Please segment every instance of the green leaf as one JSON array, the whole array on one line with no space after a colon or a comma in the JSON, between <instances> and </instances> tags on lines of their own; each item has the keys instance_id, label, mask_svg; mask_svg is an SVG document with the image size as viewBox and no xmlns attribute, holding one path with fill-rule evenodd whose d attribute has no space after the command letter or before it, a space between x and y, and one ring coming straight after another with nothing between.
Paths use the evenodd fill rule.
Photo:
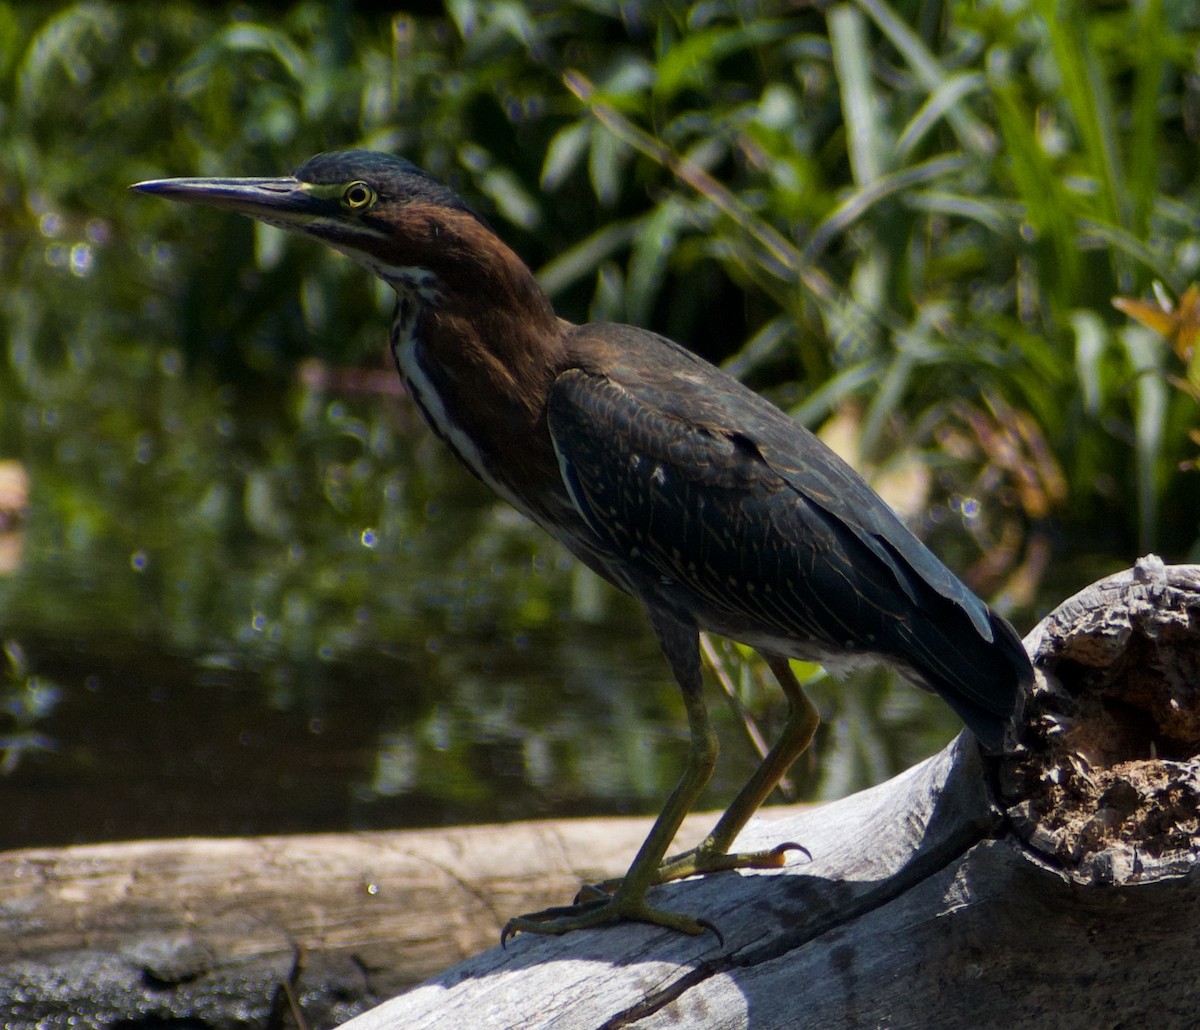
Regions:
<instances>
[{"instance_id":1,"label":"green leaf","mask_svg":"<svg viewBox=\"0 0 1200 1030\"><path fill-rule=\"evenodd\" d=\"M629 244L637 231L638 221L632 220L626 222L610 223L566 250L539 270L538 279L543 289L552 297L562 292L581 279L594 274L595 270L615 253Z\"/></svg>"},{"instance_id":2,"label":"green leaf","mask_svg":"<svg viewBox=\"0 0 1200 1030\"><path fill-rule=\"evenodd\" d=\"M541 172L540 181L543 188L551 191L560 186L575 169L586 153L591 134L592 124L587 120L580 120L564 127L553 136L548 144Z\"/></svg>"},{"instance_id":3,"label":"green leaf","mask_svg":"<svg viewBox=\"0 0 1200 1030\"><path fill-rule=\"evenodd\" d=\"M740 52L790 37L795 31L795 25L789 21L756 20L745 24L716 26L688 33L656 61L654 91L657 102L668 102L686 89L710 89L720 78L718 65L724 60Z\"/></svg>"},{"instance_id":4,"label":"green leaf","mask_svg":"<svg viewBox=\"0 0 1200 1030\"><path fill-rule=\"evenodd\" d=\"M1141 553L1148 553L1155 547L1158 530L1158 472L1163 450L1164 428L1167 416L1167 392L1161 369L1164 346L1160 336L1139 326L1131 325L1120 330L1119 336L1125 348L1128 362L1134 381L1135 479L1138 507L1138 540Z\"/></svg>"},{"instance_id":5,"label":"green leaf","mask_svg":"<svg viewBox=\"0 0 1200 1030\"><path fill-rule=\"evenodd\" d=\"M1099 416L1104 396L1101 364L1107 347L1108 331L1104 323L1093 310L1078 310L1072 313L1071 322L1076 338L1075 367L1085 412L1092 418Z\"/></svg>"},{"instance_id":6,"label":"green leaf","mask_svg":"<svg viewBox=\"0 0 1200 1030\"><path fill-rule=\"evenodd\" d=\"M874 95L870 76L871 60L865 21L860 11L848 4L841 4L830 8L827 16L834 67L837 73L850 162L855 183L861 187L874 183L893 162L888 129L879 116L879 104Z\"/></svg>"}]
</instances>

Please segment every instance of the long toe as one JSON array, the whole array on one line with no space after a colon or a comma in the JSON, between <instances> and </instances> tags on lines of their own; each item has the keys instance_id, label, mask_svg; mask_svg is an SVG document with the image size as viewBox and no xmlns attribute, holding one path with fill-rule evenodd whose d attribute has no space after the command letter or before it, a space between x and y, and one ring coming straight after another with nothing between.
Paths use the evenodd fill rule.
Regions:
<instances>
[{"instance_id":1,"label":"long toe","mask_svg":"<svg viewBox=\"0 0 1200 1030\"><path fill-rule=\"evenodd\" d=\"M542 911L510 919L501 933L502 946L519 932L548 935L560 935L574 930L585 929L621 921L634 921L648 923L692 935L699 935L707 931L715 932L719 941L724 940L715 925L708 921L685 914L652 907L646 903L644 896L623 896L619 890L615 895L604 894L571 906L552 907Z\"/></svg>"},{"instance_id":2,"label":"long toe","mask_svg":"<svg viewBox=\"0 0 1200 1030\"><path fill-rule=\"evenodd\" d=\"M737 869L769 869L782 868L787 862L790 851L801 852L811 861L811 853L804 846L794 842L786 842L769 849L760 851L727 853L698 847L666 860L659 866L654 883L659 884L687 877Z\"/></svg>"}]
</instances>

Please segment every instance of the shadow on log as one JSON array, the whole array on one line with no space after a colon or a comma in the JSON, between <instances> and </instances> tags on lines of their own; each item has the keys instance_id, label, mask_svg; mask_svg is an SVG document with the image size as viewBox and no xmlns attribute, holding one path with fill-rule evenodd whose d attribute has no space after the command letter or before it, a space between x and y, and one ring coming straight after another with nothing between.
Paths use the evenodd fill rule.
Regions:
<instances>
[{"instance_id":1,"label":"shadow on log","mask_svg":"<svg viewBox=\"0 0 1200 1030\"><path fill-rule=\"evenodd\" d=\"M831 805L752 822L737 846L751 849L799 839L814 855L777 871L723 874L656 888L656 904L705 914L725 935L689 938L648 926L627 925L550 939L524 936L484 952L350 1021L351 1030L454 1026L953 1027L1195 1025L1200 998L1194 975L1200 955L1200 567L1166 567L1152 557L1066 601L1025 639L1039 673L1020 752L1001 759L985 758L967 735L891 781ZM646 824L628 820L583 823L608 827L586 841L571 824L243 841L166 842L0 855L0 1011L11 1026L109 1026L118 1020L187 1019L192 1027L287 1025L289 992L313 1028L334 1025L438 961L451 962L492 940L506 916L569 897L578 881L623 868Z\"/></svg>"}]
</instances>

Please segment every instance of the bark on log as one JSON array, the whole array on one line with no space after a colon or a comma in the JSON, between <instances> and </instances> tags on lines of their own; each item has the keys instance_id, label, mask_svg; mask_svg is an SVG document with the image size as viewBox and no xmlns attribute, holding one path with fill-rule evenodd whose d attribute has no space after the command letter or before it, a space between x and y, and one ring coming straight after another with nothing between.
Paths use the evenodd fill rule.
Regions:
<instances>
[{"instance_id":1,"label":"bark on log","mask_svg":"<svg viewBox=\"0 0 1200 1030\"><path fill-rule=\"evenodd\" d=\"M11 1030L39 1027L106 1028L120 1022L187 1020L192 1028L270 1027L289 1008L288 989L299 999L308 1028L331 1027L496 942L508 914L557 904L584 880L598 879L622 868L650 830L649 818L609 818L393 832L150 841L0 853L0 1027ZM680 836L690 845L710 829L717 815L699 813L686 822Z\"/></svg>"},{"instance_id":2,"label":"bark on log","mask_svg":"<svg viewBox=\"0 0 1200 1030\"><path fill-rule=\"evenodd\" d=\"M432 1026L964 1026L1198 1025L1200 881L1200 569L1147 560L1067 601L1026 638L1040 672L1022 752L1004 760L985 759L968 736L886 784L831 805L747 827L743 848L799 839L814 855L778 871L724 874L656 888L656 904L704 914L721 928L725 944L633 924L550 939L523 936L471 959L348 1023L355 1030ZM646 829L644 821L602 821L599 835L575 836L581 824L233 841L166 842L0 855L0 1026L110 1026L118 1020L188 1019L193 1027L285 1026L285 982L292 982L310 1028L331 1026L412 977L492 942L506 916L565 900L580 882L622 869ZM491 880L477 873L481 855L494 863ZM693 839L708 828L707 820L690 824Z\"/></svg>"}]
</instances>

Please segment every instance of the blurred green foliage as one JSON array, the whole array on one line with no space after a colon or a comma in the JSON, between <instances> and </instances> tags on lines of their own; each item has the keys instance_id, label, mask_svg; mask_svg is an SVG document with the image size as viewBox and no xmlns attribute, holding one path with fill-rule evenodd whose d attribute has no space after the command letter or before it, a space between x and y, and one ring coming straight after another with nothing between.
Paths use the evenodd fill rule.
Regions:
<instances>
[{"instance_id":1,"label":"blurred green foliage","mask_svg":"<svg viewBox=\"0 0 1200 1030\"><path fill-rule=\"evenodd\" d=\"M744 0L626 4L611 0L457 0L413 14L343 3L0 3L0 458L19 457L33 480L26 563L0 583L6 634L119 635L273 670L452 635L534 635L558 654L577 646L563 618L634 619L633 609L568 569L561 553L443 462L406 407L377 385L390 298L344 259L260 225L129 195L128 183L162 175L279 174L318 150L360 145L404 154L460 190L535 269L565 317L625 319L666 333L727 366L809 424L833 434L952 566L1023 626L1070 591L1156 547L1169 560L1200 559L1200 477L1188 469L1198 402L1177 385L1188 359L1111 307L1113 296L1180 295L1200 274L1200 10L1171 0L1094 4L1076 0L852 0L827 6ZM840 791L912 760L952 725L911 691L875 676L857 691L819 690L825 713L872 711L860 733L836 722L820 759Z\"/></svg>"}]
</instances>

